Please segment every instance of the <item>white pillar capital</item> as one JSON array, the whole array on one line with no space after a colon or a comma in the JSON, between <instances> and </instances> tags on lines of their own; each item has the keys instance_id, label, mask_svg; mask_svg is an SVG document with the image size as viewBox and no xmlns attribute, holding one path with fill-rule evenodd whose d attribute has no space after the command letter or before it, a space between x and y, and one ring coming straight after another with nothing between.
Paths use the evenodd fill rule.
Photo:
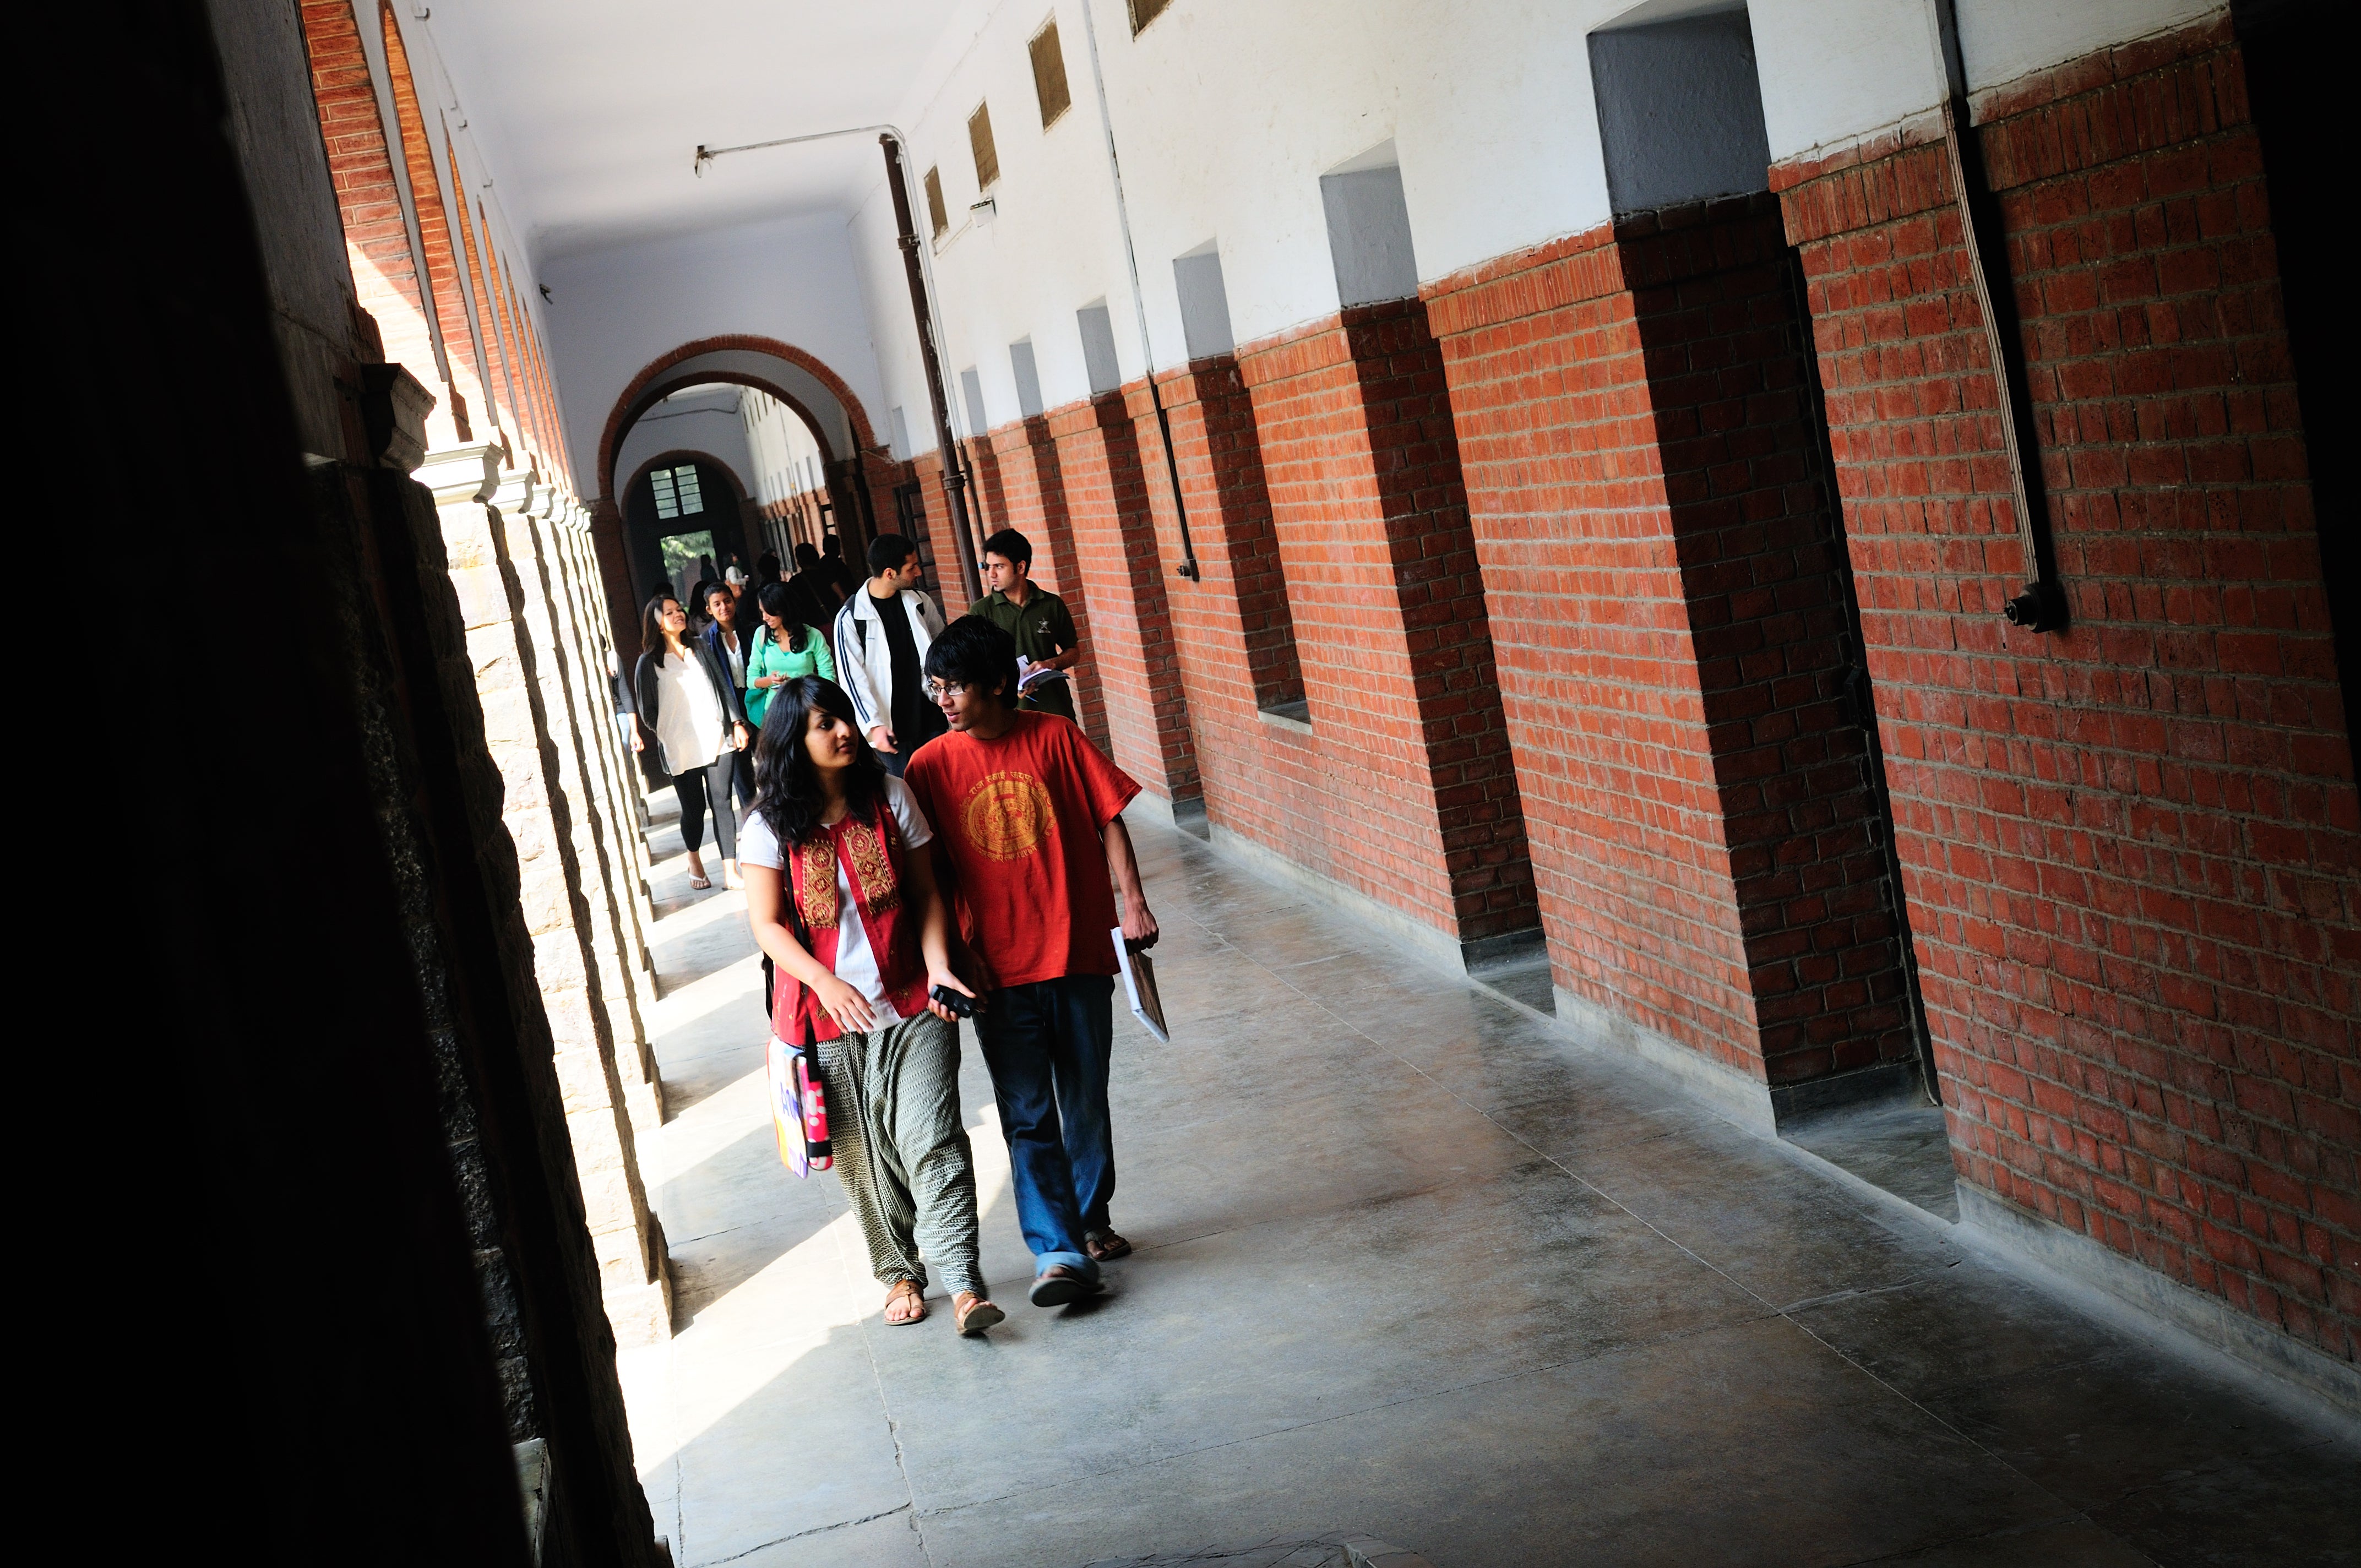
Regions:
<instances>
[{"instance_id":1,"label":"white pillar capital","mask_svg":"<svg viewBox=\"0 0 2361 1568\"><path fill-rule=\"evenodd\" d=\"M532 488L530 500L525 509L528 514L538 520L548 521L555 515L557 492L554 486L537 482Z\"/></svg>"},{"instance_id":2,"label":"white pillar capital","mask_svg":"<svg viewBox=\"0 0 2361 1568\"><path fill-rule=\"evenodd\" d=\"M499 472L497 487L490 502L504 515L519 515L530 500L535 476L532 467L528 466L519 469L506 469Z\"/></svg>"},{"instance_id":3,"label":"white pillar capital","mask_svg":"<svg viewBox=\"0 0 2361 1568\"><path fill-rule=\"evenodd\" d=\"M497 443L470 443L427 452L412 477L431 491L438 506L490 500L500 482L502 450Z\"/></svg>"}]
</instances>

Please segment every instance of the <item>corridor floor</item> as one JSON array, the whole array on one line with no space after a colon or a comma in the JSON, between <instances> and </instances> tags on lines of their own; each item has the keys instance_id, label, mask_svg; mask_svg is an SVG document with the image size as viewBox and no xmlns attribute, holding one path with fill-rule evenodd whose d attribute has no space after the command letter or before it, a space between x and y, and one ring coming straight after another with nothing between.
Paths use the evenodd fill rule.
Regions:
<instances>
[{"instance_id":1,"label":"corridor floor","mask_svg":"<svg viewBox=\"0 0 2361 1568\"><path fill-rule=\"evenodd\" d=\"M679 1565L1054 1568L1349 1530L1455 1568L1559 1564L2273 1564L2361 1563L2361 1436L2073 1310L1956 1245L1943 1223L1913 1218L1564 1038L1545 1021L1409 959L1301 893L1263 883L1168 828L1134 828L1164 938L1156 952L1175 1043L1119 1019L1113 1095L1120 1181L1114 1217L1138 1247L1096 1305L1035 1310L987 1083L971 1037L961 1090L982 1178L985 1265L1010 1321L982 1343L955 1337L945 1302L920 1326L888 1329L835 1178L796 1181L777 1161L763 1098L758 970L738 894L688 894L675 831L658 824L658 1045L672 1120L640 1148L676 1270L675 1338L621 1357L638 1465Z\"/></svg>"}]
</instances>

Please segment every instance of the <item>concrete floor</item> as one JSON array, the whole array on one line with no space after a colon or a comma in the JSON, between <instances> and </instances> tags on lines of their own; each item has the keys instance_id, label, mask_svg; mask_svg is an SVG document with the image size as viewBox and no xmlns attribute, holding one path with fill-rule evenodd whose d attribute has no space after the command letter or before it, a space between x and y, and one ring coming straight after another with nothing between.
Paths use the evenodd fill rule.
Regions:
<instances>
[{"instance_id":1,"label":"concrete floor","mask_svg":"<svg viewBox=\"0 0 2361 1568\"><path fill-rule=\"evenodd\" d=\"M778 1165L763 1100L758 974L738 894L688 894L675 832L659 825L658 1046L674 1119L641 1148L677 1271L676 1338L621 1357L639 1465L679 1564L1054 1568L1346 1533L1385 1541L1444 1568L1546 1564L2273 1564L2361 1563L2361 1437L2211 1364L2192 1364L2062 1303L1954 1244L1947 1226L1831 1178L1805 1157L1738 1130L1615 1060L1569 1047L1546 1021L1411 960L1304 894L1257 882L1169 829L1134 828L1165 938L1156 952L1175 1043L1119 1022L1113 1094L1121 1182L1114 1214L1139 1248L1092 1307L1034 1310L987 1080L972 1047L961 1088L980 1163L986 1269L1011 1319L984 1343L958 1340L944 1309L916 1328L888 1328L835 1179L797 1182Z\"/></svg>"}]
</instances>

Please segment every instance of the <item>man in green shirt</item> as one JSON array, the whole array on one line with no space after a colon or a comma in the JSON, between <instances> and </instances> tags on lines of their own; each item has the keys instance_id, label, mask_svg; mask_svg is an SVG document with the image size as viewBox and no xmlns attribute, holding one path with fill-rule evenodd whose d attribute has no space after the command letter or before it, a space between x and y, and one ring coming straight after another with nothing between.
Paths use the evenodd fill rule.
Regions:
<instances>
[{"instance_id":1,"label":"man in green shirt","mask_svg":"<svg viewBox=\"0 0 2361 1568\"><path fill-rule=\"evenodd\" d=\"M1033 585L1028 578L1033 549L1024 534L1007 528L985 540L981 564L989 596L970 606L968 613L991 620L1014 637L1018 653L1032 668L1068 672L1079 658L1078 634L1071 613L1060 597ZM1046 712L1075 720L1071 678L1049 677L1026 687L1019 706L1022 710Z\"/></svg>"}]
</instances>

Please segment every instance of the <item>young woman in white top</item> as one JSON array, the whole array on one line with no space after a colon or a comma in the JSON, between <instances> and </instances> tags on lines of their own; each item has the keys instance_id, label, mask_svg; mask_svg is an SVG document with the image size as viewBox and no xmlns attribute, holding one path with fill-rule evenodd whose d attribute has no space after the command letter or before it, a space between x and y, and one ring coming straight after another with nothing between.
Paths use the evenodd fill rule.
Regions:
<instances>
[{"instance_id":1,"label":"young woman in white top","mask_svg":"<svg viewBox=\"0 0 2361 1568\"><path fill-rule=\"evenodd\" d=\"M680 806L680 829L688 858L692 889L711 887L701 856L705 818L709 804L727 887L741 887L736 851L737 817L730 797L739 755L751 740L735 685L705 640L686 636L687 618L677 598L660 593L643 607L643 648L633 683L639 718L633 738L633 751L643 750L650 737L657 743L660 764L672 780Z\"/></svg>"},{"instance_id":2,"label":"young woman in white top","mask_svg":"<svg viewBox=\"0 0 2361 1568\"><path fill-rule=\"evenodd\" d=\"M988 1298L980 1265L978 1213L971 1146L958 1097L960 1046L952 1011L939 998L974 995L950 967L950 913L933 879L929 825L906 785L888 774L855 723L851 699L831 682L801 675L773 690L755 764L762 792L743 828L750 927L774 969L772 1028L782 1041L816 1047L824 1077L835 1163L862 1231L875 1278L888 1288L884 1321L904 1326L926 1318L929 1265L950 1296L959 1333L979 1335L1005 1316Z\"/></svg>"}]
</instances>

